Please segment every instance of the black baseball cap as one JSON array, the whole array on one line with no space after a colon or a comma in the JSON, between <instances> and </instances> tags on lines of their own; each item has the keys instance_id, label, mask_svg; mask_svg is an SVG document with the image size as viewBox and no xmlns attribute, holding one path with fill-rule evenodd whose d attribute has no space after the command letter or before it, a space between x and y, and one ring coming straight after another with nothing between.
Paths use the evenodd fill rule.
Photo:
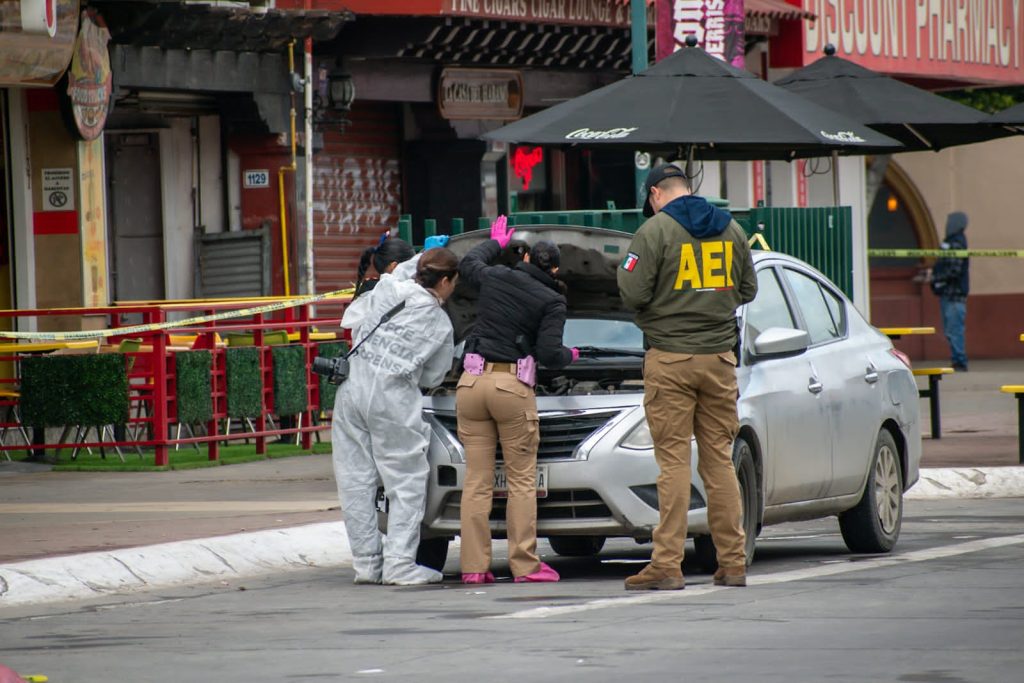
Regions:
<instances>
[{"instance_id":1,"label":"black baseball cap","mask_svg":"<svg viewBox=\"0 0 1024 683\"><path fill-rule=\"evenodd\" d=\"M652 188L659 183L667 178L674 177L686 178L685 173L682 169L673 164L663 164L652 169L649 173L644 183L645 195L645 200L643 208L643 216L650 217L654 215L654 210L650 203L649 195Z\"/></svg>"}]
</instances>

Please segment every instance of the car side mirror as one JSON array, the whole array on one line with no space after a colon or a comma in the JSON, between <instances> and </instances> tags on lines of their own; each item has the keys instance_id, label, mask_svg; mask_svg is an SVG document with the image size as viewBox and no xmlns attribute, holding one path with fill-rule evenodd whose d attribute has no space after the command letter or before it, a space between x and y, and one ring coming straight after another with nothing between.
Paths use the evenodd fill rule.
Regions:
<instances>
[{"instance_id":1,"label":"car side mirror","mask_svg":"<svg viewBox=\"0 0 1024 683\"><path fill-rule=\"evenodd\" d=\"M789 357L799 355L806 351L811 342L807 331L789 328L773 327L761 332L754 341L754 356L756 360L763 360Z\"/></svg>"}]
</instances>

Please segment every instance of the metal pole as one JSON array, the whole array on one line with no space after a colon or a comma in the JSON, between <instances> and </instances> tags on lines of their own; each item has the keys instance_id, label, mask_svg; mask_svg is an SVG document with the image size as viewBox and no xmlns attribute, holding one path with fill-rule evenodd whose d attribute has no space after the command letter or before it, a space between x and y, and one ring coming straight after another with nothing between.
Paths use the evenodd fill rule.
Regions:
<instances>
[{"instance_id":1,"label":"metal pole","mask_svg":"<svg viewBox=\"0 0 1024 683\"><path fill-rule=\"evenodd\" d=\"M305 126L304 130L305 148L305 222L306 233L305 248L305 294L310 295L314 294L314 243L313 205L313 73L312 38L306 38L305 43Z\"/></svg>"},{"instance_id":2,"label":"metal pole","mask_svg":"<svg viewBox=\"0 0 1024 683\"><path fill-rule=\"evenodd\" d=\"M630 17L631 37L632 73L635 75L645 70L648 65L648 41L646 0L631 0L631 13ZM645 164L635 163L634 173L635 177L634 187L636 191L637 207L642 207L646 199L643 189L648 170ZM635 159L640 161L642 152L636 152Z\"/></svg>"}]
</instances>

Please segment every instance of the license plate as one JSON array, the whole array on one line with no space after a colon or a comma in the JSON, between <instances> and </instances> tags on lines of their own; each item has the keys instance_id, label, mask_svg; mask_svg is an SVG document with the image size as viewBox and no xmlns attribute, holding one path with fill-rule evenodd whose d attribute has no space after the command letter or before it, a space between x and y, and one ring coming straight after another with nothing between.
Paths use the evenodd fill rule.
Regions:
<instances>
[{"instance_id":1,"label":"license plate","mask_svg":"<svg viewBox=\"0 0 1024 683\"><path fill-rule=\"evenodd\" d=\"M508 493L506 472L504 465L496 465L495 469L494 486L494 497L499 498L508 498ZM548 481L548 466L539 464L536 468L536 494L538 498L545 498L547 495Z\"/></svg>"}]
</instances>

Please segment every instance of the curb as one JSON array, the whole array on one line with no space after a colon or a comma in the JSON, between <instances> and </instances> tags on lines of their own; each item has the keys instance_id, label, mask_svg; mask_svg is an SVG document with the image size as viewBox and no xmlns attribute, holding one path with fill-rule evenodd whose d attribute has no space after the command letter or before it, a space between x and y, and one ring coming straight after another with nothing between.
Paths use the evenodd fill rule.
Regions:
<instances>
[{"instance_id":1,"label":"curb","mask_svg":"<svg viewBox=\"0 0 1024 683\"><path fill-rule=\"evenodd\" d=\"M50 558L0 565L0 608L94 598L183 585L199 584L304 568L351 567L352 556L343 522L328 522L271 530ZM919 480L904 496L909 500L931 500L961 498L1024 497L1024 466L976 468L922 468Z\"/></svg>"},{"instance_id":2,"label":"curb","mask_svg":"<svg viewBox=\"0 0 1024 683\"><path fill-rule=\"evenodd\" d=\"M927 468L921 470L919 481L904 495L907 500L927 500L960 498L1024 497L1024 466L1001 467Z\"/></svg>"},{"instance_id":3,"label":"curb","mask_svg":"<svg viewBox=\"0 0 1024 683\"><path fill-rule=\"evenodd\" d=\"M0 608L94 598L160 588L248 577L260 574L313 567L325 568L351 566L352 556L343 522L328 522L271 530L121 549L114 551L86 553L0 565Z\"/></svg>"}]
</instances>

